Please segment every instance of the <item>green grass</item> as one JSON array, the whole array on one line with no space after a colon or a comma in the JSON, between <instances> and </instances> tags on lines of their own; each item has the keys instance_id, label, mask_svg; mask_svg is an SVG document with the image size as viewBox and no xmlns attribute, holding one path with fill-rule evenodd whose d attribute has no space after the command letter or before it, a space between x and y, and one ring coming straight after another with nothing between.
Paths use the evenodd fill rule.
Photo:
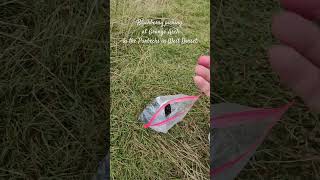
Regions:
<instances>
[{"instance_id":1,"label":"green grass","mask_svg":"<svg viewBox=\"0 0 320 180\"><path fill-rule=\"evenodd\" d=\"M0 179L89 179L97 170L98 163L104 156L106 152L107 108L107 59L105 38L107 34L105 27L106 22L105 9L99 1L86 2L80 1L40 1L36 0L18 1L13 1L0 2L0 139Z\"/></svg>"},{"instance_id":2,"label":"green grass","mask_svg":"<svg viewBox=\"0 0 320 180\"><path fill-rule=\"evenodd\" d=\"M113 179L209 179L209 148L208 144L209 116L209 98L203 97L198 101L182 122L173 127L168 134L162 134L149 129L144 129L142 123L138 121L138 116L146 106L157 96L183 93L189 95L195 95L199 93L192 79L197 58L209 50L209 1L204 0L192 1L177 0L173 1L162 0L152 1L125 0L121 2L117 1L111 1L111 111L111 175ZM182 45L168 45L164 44L158 45L124 44L119 41L123 38L137 37L142 29L134 25L133 21L138 18L160 18L179 19L185 24L182 30L185 37L200 39L200 44Z\"/></svg>"},{"instance_id":3,"label":"green grass","mask_svg":"<svg viewBox=\"0 0 320 180\"><path fill-rule=\"evenodd\" d=\"M273 39L271 32L271 20L273 13L280 9L277 1L271 1L255 0L243 1L219 0L212 3L214 15L213 18L213 57L217 65L217 69L214 74L217 78L213 92L212 100L216 102L232 102L255 107L276 107L295 99L298 101L274 128L268 136L264 143L260 146L252 159L238 177L239 180L246 179L300 179L304 177L307 179L319 179L320 162L319 129L320 129L319 116L309 112L308 108L302 103L300 99L296 98L290 90L280 85L278 78L272 71L267 59L267 50L272 44L277 42Z\"/></svg>"}]
</instances>

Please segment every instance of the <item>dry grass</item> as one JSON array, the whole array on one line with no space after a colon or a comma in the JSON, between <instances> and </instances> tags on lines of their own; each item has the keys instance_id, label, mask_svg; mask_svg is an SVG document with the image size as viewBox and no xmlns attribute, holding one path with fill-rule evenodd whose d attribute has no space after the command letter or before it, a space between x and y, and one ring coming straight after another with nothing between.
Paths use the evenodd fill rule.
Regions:
<instances>
[{"instance_id":1,"label":"dry grass","mask_svg":"<svg viewBox=\"0 0 320 180\"><path fill-rule=\"evenodd\" d=\"M106 106L107 73L105 20L103 4L98 1L83 2L76 0L71 1L57 0L44 1L32 0L27 0L14 1L1 1L0 6L0 149L0 179L89 179L97 170L98 162L105 156L106 150L107 113Z\"/></svg>"}]
</instances>

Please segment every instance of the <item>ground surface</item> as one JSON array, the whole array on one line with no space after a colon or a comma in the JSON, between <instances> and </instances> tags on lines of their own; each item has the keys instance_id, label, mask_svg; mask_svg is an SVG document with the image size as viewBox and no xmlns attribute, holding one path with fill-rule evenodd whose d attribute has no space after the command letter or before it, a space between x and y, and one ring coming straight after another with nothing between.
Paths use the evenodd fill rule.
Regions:
<instances>
[{"instance_id":1,"label":"ground surface","mask_svg":"<svg viewBox=\"0 0 320 180\"><path fill-rule=\"evenodd\" d=\"M291 91L280 85L277 77L272 71L267 59L267 50L274 42L270 31L271 27L271 18L273 13L279 11L279 5L277 1L251 0L245 1L219 0L212 3L214 15L213 18L213 41L214 45L212 54L217 64L217 70L215 74L218 78L215 85L212 98L215 102L232 102L255 107L276 107L284 104L294 99L298 100L294 107L290 109L281 122L276 125L263 144L259 148L250 162L241 173L238 179L299 179L303 177L307 179L319 179L320 163L320 155L319 136L320 130L319 115L311 114L303 103L291 93Z\"/></svg>"},{"instance_id":2,"label":"ground surface","mask_svg":"<svg viewBox=\"0 0 320 180\"><path fill-rule=\"evenodd\" d=\"M106 111L105 100L107 86L104 83L107 77L106 70L105 21L105 17L99 14L103 11L102 4L96 2L68 1L13 1L0 1L0 175L0 179L48 179L52 177L58 179L87 179L95 173L98 162L105 154ZM207 131L208 99L201 99L183 122L176 126L166 135L161 135L149 130L142 129L141 124L136 120L138 115L153 98L160 95L181 93L190 94L198 94L192 82L193 68L197 57L208 50L208 32L207 28L209 5L206 1L194 1L184 0L170 1L160 0L150 4L139 3L134 5L134 1L119 2L112 7L113 23L112 65L113 69L113 102L111 130L114 157L112 156L112 171L115 177L124 177L142 180L146 175L150 179L199 179L208 177L208 151ZM270 22L273 12L279 9L277 1L250 0L246 1L217 0L212 2L214 17L214 45L211 53L218 65L216 86L212 98L214 102L233 102L258 107L274 107L289 102L294 96L290 91L280 85L277 77L271 70L266 58L266 50L273 42L270 30ZM320 179L319 135L320 131L319 117L311 113L297 98L297 103L276 126L250 162L241 173L238 179L298 179L302 177L309 179ZM200 46L185 46L170 48L163 46L120 46L116 39L132 32L128 24L134 17L174 17L182 20L189 25L185 30L187 36L198 36L201 40Z\"/></svg>"},{"instance_id":3,"label":"ground surface","mask_svg":"<svg viewBox=\"0 0 320 180\"><path fill-rule=\"evenodd\" d=\"M181 0L169 1L164 0L150 1L129 0L120 2L111 1L111 96L112 100L111 113L111 174L114 179L209 179L209 153L208 140L209 98L203 97L196 104L183 121L171 129L168 134L161 134L149 129L144 129L138 120L138 116L146 106L157 96L177 94L197 95L199 93L192 79L197 58L209 50L209 1L205 0L190 1ZM200 43L189 45L126 45L119 41L123 38L134 37L142 30L132 24L134 20L141 17L146 18L167 18L181 20L185 24L182 29L185 37L197 37Z\"/></svg>"},{"instance_id":4,"label":"ground surface","mask_svg":"<svg viewBox=\"0 0 320 180\"><path fill-rule=\"evenodd\" d=\"M107 34L105 30L106 18L102 4L95 1L86 2L78 1L60 1L56 0L44 1L0 1L0 179L89 179L97 170L98 163L104 156L106 152L107 112L106 106L107 88L107 58L105 38Z\"/></svg>"}]
</instances>

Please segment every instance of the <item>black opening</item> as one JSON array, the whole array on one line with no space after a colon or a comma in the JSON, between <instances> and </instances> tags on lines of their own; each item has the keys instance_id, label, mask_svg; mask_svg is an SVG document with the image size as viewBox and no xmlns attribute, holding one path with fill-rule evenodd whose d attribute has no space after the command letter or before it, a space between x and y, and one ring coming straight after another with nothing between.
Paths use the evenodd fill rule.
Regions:
<instances>
[{"instance_id":1,"label":"black opening","mask_svg":"<svg viewBox=\"0 0 320 180\"><path fill-rule=\"evenodd\" d=\"M171 112L171 105L169 104L165 106L165 116L167 117Z\"/></svg>"}]
</instances>

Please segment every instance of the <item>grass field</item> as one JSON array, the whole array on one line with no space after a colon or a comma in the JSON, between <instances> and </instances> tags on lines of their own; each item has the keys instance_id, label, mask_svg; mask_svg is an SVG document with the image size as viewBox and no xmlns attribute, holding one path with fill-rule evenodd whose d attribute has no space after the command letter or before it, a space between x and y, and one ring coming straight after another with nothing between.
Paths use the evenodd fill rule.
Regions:
<instances>
[{"instance_id":1,"label":"grass field","mask_svg":"<svg viewBox=\"0 0 320 180\"><path fill-rule=\"evenodd\" d=\"M0 1L0 179L88 179L95 174L98 163L106 154L108 116L107 102L108 91L107 80L108 80L106 32L106 4L101 1L57 0L44 1L32 0L11 1ZM111 110L111 172L114 179L208 179L209 173L208 119L209 113L209 99L204 97L198 101L185 119L166 134L160 134L148 129L143 129L137 117L147 104L157 96L182 93L196 96L198 92L192 81L194 67L197 57L209 50L209 0L156 0L152 1L134 0L111 0L111 82L112 103ZM215 102L232 102L257 107L276 107L296 98L297 103L274 128L271 133L239 176L238 180L265 179L320 179L320 129L319 116L308 111L307 107L288 89L280 85L278 78L272 71L267 61L266 51L275 41L270 33L271 15L280 9L277 1L253 0L212 0L213 26L213 45L211 54L217 65L216 80L211 99ZM183 35L187 37L198 37L201 43L190 45L124 45L119 41L123 38L137 35L141 29L133 27L132 20L142 17L147 18L174 18L184 22Z\"/></svg>"},{"instance_id":2,"label":"grass field","mask_svg":"<svg viewBox=\"0 0 320 180\"><path fill-rule=\"evenodd\" d=\"M218 77L215 88L212 88L213 92L212 100L216 102L232 102L257 107L276 107L286 103L294 99L298 102L290 109L281 122L276 125L263 144L259 148L250 162L241 173L237 179L320 179L320 163L320 141L319 136L320 130L319 115L311 113L299 99L294 96L290 90L280 85L278 78L272 71L267 59L267 50L272 44L277 42L272 38L271 31L271 20L272 14L280 10L278 1L250 0L245 1L220 0L212 2L213 20L213 49L211 53L217 64L217 70L215 74Z\"/></svg>"},{"instance_id":3,"label":"grass field","mask_svg":"<svg viewBox=\"0 0 320 180\"><path fill-rule=\"evenodd\" d=\"M53 0L47 1L29 0L16 1L0 1L0 179L12 180L21 179L89 179L97 170L98 162L106 155L107 133L107 84L108 76L106 42L107 33L105 29L107 12L101 1L76 1Z\"/></svg>"},{"instance_id":4,"label":"grass field","mask_svg":"<svg viewBox=\"0 0 320 180\"><path fill-rule=\"evenodd\" d=\"M148 1L130 0L111 1L111 111L111 173L112 179L209 179L209 148L208 144L209 116L209 98L203 97L198 101L182 122L173 127L168 134L162 134L149 129L144 129L142 123L138 121L138 116L146 106L157 96L177 94L197 95L199 93L193 82L194 70L197 58L209 50L209 25L210 21L209 14L209 1L205 0L176 0L172 1L164 0ZM137 37L142 29L134 25L134 21L139 18L166 18L179 20L184 23L182 30L184 37L199 38L199 44L179 45L156 44L152 45L140 44L123 44L120 39L131 37Z\"/></svg>"}]
</instances>

